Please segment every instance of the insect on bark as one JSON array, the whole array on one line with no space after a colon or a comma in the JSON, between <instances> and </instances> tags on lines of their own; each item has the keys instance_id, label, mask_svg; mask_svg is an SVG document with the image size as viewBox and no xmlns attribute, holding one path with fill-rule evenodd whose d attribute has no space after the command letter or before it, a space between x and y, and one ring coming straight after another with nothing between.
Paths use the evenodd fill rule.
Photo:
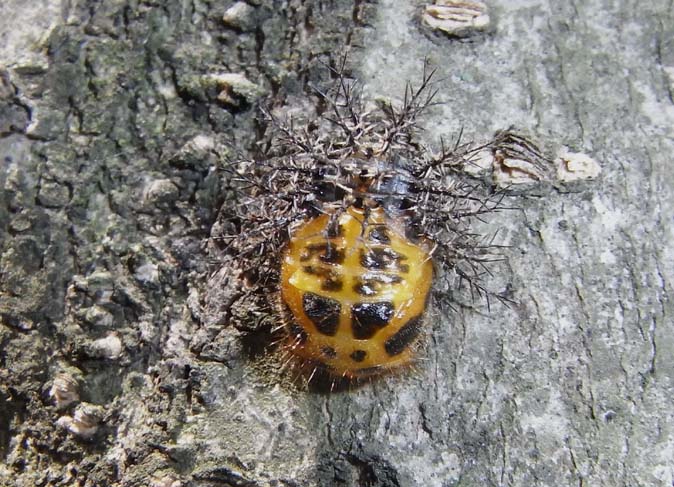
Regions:
<instances>
[{"instance_id":1,"label":"insect on bark","mask_svg":"<svg viewBox=\"0 0 674 487\"><path fill-rule=\"evenodd\" d=\"M503 208L503 192L492 190L466 170L480 154L497 152L503 133L483 145L462 142L460 135L450 146L441 140L437 150L426 146L417 139L417 121L424 110L436 103L435 73L425 62L419 86L407 85L400 104L381 103L376 110L366 110L358 82L348 77L344 58L338 66L329 68L334 81L327 90L316 90L324 111L300 127L264 112L271 134L270 141L255 158L238 161L225 168L230 188L235 194L235 203L224 205L213 231L213 247L224 269L236 269L242 284L233 305L247 311L229 314L231 324L244 329L267 327L277 337L284 367L299 371L310 382L326 377L331 384L360 382L414 364L420 353L427 308L447 300L446 290L463 286L474 295L507 301L504 295L487 292L483 280L492 261L502 259L497 247L471 230L471 221ZM216 288L220 277L211 281Z\"/></svg>"}]
</instances>

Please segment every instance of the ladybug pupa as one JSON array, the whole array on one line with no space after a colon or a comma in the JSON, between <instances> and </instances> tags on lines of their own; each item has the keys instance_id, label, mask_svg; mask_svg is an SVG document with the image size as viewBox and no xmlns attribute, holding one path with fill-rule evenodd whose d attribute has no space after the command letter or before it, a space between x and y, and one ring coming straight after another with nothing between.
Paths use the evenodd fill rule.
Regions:
<instances>
[{"instance_id":1,"label":"ladybug pupa","mask_svg":"<svg viewBox=\"0 0 674 487\"><path fill-rule=\"evenodd\" d=\"M317 91L324 111L300 129L265 112L273 136L258 158L238 162L226 168L230 189L234 191L236 203L224 206L212 234L222 266L236 266L242 279L238 299L245 311L228 315L238 328L263 327L271 321L271 329L280 336L281 350L287 356L283 363L298 365L310 379L326 375L333 380L361 381L415 363L430 302L447 302L450 290L467 287L473 295L489 295L481 283L490 261L500 258L491 243L471 232L470 223L476 217L499 209L502 194L489 192L483 183L472 178L465 169L479 153L493 149L498 140L478 146L457 141L448 148L443 142L437 152L415 140L415 123L422 110L434 104L433 73L425 67L419 88L408 85L400 107L384 102L376 110L366 111L356 81L347 78L343 65L330 70L335 82L328 91Z\"/></svg>"}]
</instances>

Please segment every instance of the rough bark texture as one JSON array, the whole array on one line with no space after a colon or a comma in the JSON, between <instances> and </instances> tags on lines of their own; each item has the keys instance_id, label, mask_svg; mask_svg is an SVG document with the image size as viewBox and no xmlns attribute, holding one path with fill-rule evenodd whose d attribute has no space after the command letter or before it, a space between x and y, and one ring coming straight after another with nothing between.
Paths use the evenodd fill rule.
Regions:
<instances>
[{"instance_id":1,"label":"rough bark texture","mask_svg":"<svg viewBox=\"0 0 674 487\"><path fill-rule=\"evenodd\" d=\"M419 27L420 4L404 1L251 2L229 26L221 20L231 3L194 0L4 1L0 7L0 64L0 321L0 484L24 486L255 486L259 485L382 486L635 486L672 485L674 474L674 363L672 215L674 205L671 155L674 151L674 13L671 1L567 2L532 0L490 1L493 29L465 42L425 34ZM222 202L220 164L252 149L264 130L253 107L258 100L299 111L318 102L309 85L326 81L319 62L350 47L350 63L370 98L401 96L406 80L418 80L424 56L440 69L439 100L422 123L427 141L450 136L463 127L467 138L484 138L511 125L536 135L551 151L562 144L590 154L602 163L602 178L567 192L548 190L511 200L523 211L500 212L480 225L486 233L500 229L500 242L510 245L508 265L495 266L490 288L511 286L516 304L432 314L426 358L419 371L333 395L297 391L272 381L261 369L254 336L202 317L201 304L210 267L205 241ZM103 407L102 421L93 436L71 427L82 401ZM76 380L79 400L58 408L49 392L56 377L65 373ZM227 91L221 73L241 73L254 84L240 83Z\"/></svg>"}]
</instances>

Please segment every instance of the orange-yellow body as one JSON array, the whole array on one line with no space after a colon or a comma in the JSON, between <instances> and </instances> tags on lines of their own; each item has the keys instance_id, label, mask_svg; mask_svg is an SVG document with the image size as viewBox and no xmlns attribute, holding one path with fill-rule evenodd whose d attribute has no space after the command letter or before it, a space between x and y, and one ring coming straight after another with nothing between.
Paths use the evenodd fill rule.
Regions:
<instances>
[{"instance_id":1,"label":"orange-yellow body","mask_svg":"<svg viewBox=\"0 0 674 487\"><path fill-rule=\"evenodd\" d=\"M377 374L412 362L433 277L433 266L428 250L409 241L380 208L366 210L351 207L341 214L323 215L304 223L293 235L283 255L281 271L281 297L288 309L287 324L290 351L302 359L318 365L334 376L355 378Z\"/></svg>"}]
</instances>

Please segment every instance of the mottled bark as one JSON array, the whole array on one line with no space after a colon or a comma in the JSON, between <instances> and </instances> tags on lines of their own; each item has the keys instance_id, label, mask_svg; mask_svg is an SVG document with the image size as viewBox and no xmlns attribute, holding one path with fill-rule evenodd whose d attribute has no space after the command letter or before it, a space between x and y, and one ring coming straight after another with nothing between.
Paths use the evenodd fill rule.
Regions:
<instances>
[{"instance_id":1,"label":"mottled bark","mask_svg":"<svg viewBox=\"0 0 674 487\"><path fill-rule=\"evenodd\" d=\"M430 33L419 24L423 4L390 0L378 2L251 2L247 4L193 0L4 2L0 7L0 156L0 485L214 486L300 485L427 486L601 486L671 485L674 479L673 381L672 239L674 124L674 14L671 1L607 2L489 1L490 28L462 41ZM487 217L475 230L497 234L509 259L485 281L492 290L510 289L515 303L510 307L476 301L472 307L431 313L428 344L418 370L335 395L293 390L267 371L268 363L255 334L235 329L202 307L213 265L206 243L218 210L232 195L223 191L222 164L252 153L266 128L255 107L259 101L291 113L313 113L318 102L312 88L328 80L323 62L349 48L352 70L362 81L367 98L402 97L406 80L419 81L424 56L438 68L440 101L421 122L427 143L454 136L463 127L465 139L485 140L510 125L535 136L551 155L562 146L591 155L603 166L600 179L559 190L548 186L507 200L519 209Z\"/></svg>"}]
</instances>

